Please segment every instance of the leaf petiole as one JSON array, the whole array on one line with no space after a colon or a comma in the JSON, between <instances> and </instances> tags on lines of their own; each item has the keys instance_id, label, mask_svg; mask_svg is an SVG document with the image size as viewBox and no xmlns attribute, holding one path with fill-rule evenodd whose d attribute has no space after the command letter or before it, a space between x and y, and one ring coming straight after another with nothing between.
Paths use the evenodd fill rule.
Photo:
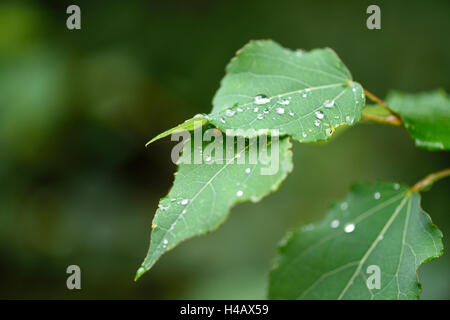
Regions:
<instances>
[{"instance_id":1,"label":"leaf petiole","mask_svg":"<svg viewBox=\"0 0 450 320\"><path fill-rule=\"evenodd\" d=\"M429 187L435 182L450 175L450 168L445 169L428 175L424 178L418 182L412 187L409 189L414 192L418 192L422 191L428 187Z\"/></svg>"}]
</instances>

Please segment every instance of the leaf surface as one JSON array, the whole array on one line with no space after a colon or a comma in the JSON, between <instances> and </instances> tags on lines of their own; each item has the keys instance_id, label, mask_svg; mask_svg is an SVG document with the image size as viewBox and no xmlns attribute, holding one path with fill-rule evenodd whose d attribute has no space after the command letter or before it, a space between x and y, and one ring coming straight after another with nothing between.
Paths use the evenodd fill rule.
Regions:
<instances>
[{"instance_id":1,"label":"leaf surface","mask_svg":"<svg viewBox=\"0 0 450 320\"><path fill-rule=\"evenodd\" d=\"M292 169L292 160L291 143L287 137L279 140L278 151L270 141L267 145L268 156L273 152L278 152L279 165L273 173L268 175L266 171L271 164L262 162L263 157L256 161L249 161L250 151L257 144L256 139L247 140L245 148L238 148L235 141L235 152L229 155L223 149L223 157L216 157L217 161L209 157L206 149L214 142L205 143L201 146L203 162L199 164L186 164L186 159L193 159L196 147L185 144L178 166L173 187L165 198L161 199L152 224L151 242L148 254L136 275L136 279L152 267L157 260L166 252L185 240L194 236L205 234L218 228L225 220L232 206L240 202L249 201L256 202L271 192L276 190ZM188 148L192 148L191 152L187 152ZM238 163L241 159L246 163ZM196 132L191 135L192 140Z\"/></svg>"},{"instance_id":2,"label":"leaf surface","mask_svg":"<svg viewBox=\"0 0 450 320\"><path fill-rule=\"evenodd\" d=\"M252 41L239 51L227 67L227 72L213 101L213 110L209 117L210 121L222 131L229 129L269 129L278 129L281 135L288 135L302 142L310 142L328 139L336 127L344 124L351 125L361 119L361 110L365 102L365 98L361 85L353 81L350 73L332 49L316 49L309 52L293 51L284 48L272 41ZM251 132L244 136L251 136Z\"/></svg>"},{"instance_id":3,"label":"leaf surface","mask_svg":"<svg viewBox=\"0 0 450 320\"><path fill-rule=\"evenodd\" d=\"M414 140L417 146L433 150L450 150L450 100L447 94L439 90L431 92L425 92L413 94L408 94L397 92L392 92L386 99L387 105L401 117L405 126Z\"/></svg>"},{"instance_id":4,"label":"leaf surface","mask_svg":"<svg viewBox=\"0 0 450 320\"><path fill-rule=\"evenodd\" d=\"M420 264L440 256L443 250L441 233L420 206L420 193L410 192L407 187L394 183L378 183L374 185L361 184L354 186L345 200L332 206L325 217L321 222L301 227L290 234L280 246L274 268L270 275L269 297L276 299L418 299L421 291L416 272ZM380 289L372 286L373 265L380 268Z\"/></svg>"}]
</instances>

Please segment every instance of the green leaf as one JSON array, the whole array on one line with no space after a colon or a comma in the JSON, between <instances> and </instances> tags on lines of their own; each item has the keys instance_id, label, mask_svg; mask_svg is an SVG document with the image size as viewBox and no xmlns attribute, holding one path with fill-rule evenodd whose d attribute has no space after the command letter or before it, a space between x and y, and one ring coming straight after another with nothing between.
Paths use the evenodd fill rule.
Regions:
<instances>
[{"instance_id":1,"label":"green leaf","mask_svg":"<svg viewBox=\"0 0 450 320\"><path fill-rule=\"evenodd\" d=\"M432 92L425 92L413 94L407 94L396 92L389 94L386 100L388 106L402 118L405 126L413 138L417 146L433 150L450 150L450 100L447 94L442 91L437 90Z\"/></svg>"},{"instance_id":2,"label":"green leaf","mask_svg":"<svg viewBox=\"0 0 450 320\"><path fill-rule=\"evenodd\" d=\"M381 116L385 117L391 115L392 115L392 113L384 107L380 105L368 105L362 110L362 114L373 115L377 116Z\"/></svg>"},{"instance_id":3,"label":"green leaf","mask_svg":"<svg viewBox=\"0 0 450 320\"><path fill-rule=\"evenodd\" d=\"M239 51L227 67L227 72L213 101L214 108L209 117L210 121L221 130L232 129L278 129L281 135L289 135L302 142L311 142L321 140L327 140L334 131L334 128L344 124L350 125L360 120L365 98L361 85L352 81L351 74L332 49L316 49L309 52L288 50L271 41L252 41ZM256 131L250 131L245 136L251 137Z\"/></svg>"},{"instance_id":4,"label":"green leaf","mask_svg":"<svg viewBox=\"0 0 450 320\"><path fill-rule=\"evenodd\" d=\"M187 120L181 124L158 135L149 141L146 145L147 146L153 142L157 140L161 139L174 133L184 131L189 131L194 130L201 127L207 123L208 123L208 120L206 115L198 114L200 115L195 116L192 118Z\"/></svg>"},{"instance_id":5,"label":"green leaf","mask_svg":"<svg viewBox=\"0 0 450 320\"><path fill-rule=\"evenodd\" d=\"M378 183L374 185L357 184L344 201L334 204L321 222L301 227L292 233L280 247L274 268L270 275L269 297L278 299L419 299L421 289L416 272L421 263L440 257L443 251L442 234L431 222L430 217L421 209L419 193L409 191L407 187L394 183ZM367 286L367 281L373 281L370 266L379 266L381 280L379 289Z\"/></svg>"},{"instance_id":6,"label":"green leaf","mask_svg":"<svg viewBox=\"0 0 450 320\"><path fill-rule=\"evenodd\" d=\"M157 260L166 252L186 239L215 230L224 222L232 206L240 202L249 201L256 202L269 193L276 190L292 169L292 160L291 143L287 137L279 140L278 151L273 142L267 144L267 151L270 156L273 149L274 154L278 154L279 164L271 175L264 171L273 163L265 164L264 156L257 161L250 162L250 150L257 145L256 139L247 140L245 145L238 149L238 142L235 142L236 151L231 155L224 151L222 157L218 157L220 163L210 160L206 148L217 141L205 143L199 148L185 144L173 186L168 195L160 200L159 207L153 219L150 248L147 257L137 272L136 279L152 267ZM191 159L197 149L202 149L203 164L186 164L187 159ZM191 142L196 133L191 134ZM259 149L258 155L264 154ZM242 165L239 160L245 160Z\"/></svg>"}]
</instances>

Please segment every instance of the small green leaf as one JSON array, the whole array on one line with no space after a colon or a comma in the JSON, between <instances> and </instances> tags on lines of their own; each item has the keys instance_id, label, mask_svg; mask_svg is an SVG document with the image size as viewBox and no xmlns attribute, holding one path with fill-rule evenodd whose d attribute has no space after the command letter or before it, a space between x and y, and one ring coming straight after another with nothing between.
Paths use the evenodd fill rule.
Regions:
<instances>
[{"instance_id":1,"label":"small green leaf","mask_svg":"<svg viewBox=\"0 0 450 320\"><path fill-rule=\"evenodd\" d=\"M361 119L361 110L365 103L365 97L361 85L352 81L351 74L332 49L316 49L309 52L293 51L284 48L272 41L252 41L239 51L227 67L227 72L213 101L214 108L209 117L211 122L222 131L229 129L257 129L244 135L250 137L260 129L278 129L281 135L288 135L302 142L310 142L328 139L336 127L343 125L351 125Z\"/></svg>"},{"instance_id":2,"label":"small green leaf","mask_svg":"<svg viewBox=\"0 0 450 320\"><path fill-rule=\"evenodd\" d=\"M407 94L396 92L389 94L386 100L387 105L402 118L405 126L413 138L417 146L433 150L450 150L450 100L447 94L442 91L437 90L432 92L425 92L413 94Z\"/></svg>"},{"instance_id":3,"label":"small green leaf","mask_svg":"<svg viewBox=\"0 0 450 320\"><path fill-rule=\"evenodd\" d=\"M207 115L205 115L199 114L199 115L187 120L181 124L158 135L149 141L146 145L147 146L153 142L157 140L161 139L174 133L182 131L189 131L194 130L201 127L207 123L208 123Z\"/></svg>"},{"instance_id":4,"label":"small green leaf","mask_svg":"<svg viewBox=\"0 0 450 320\"><path fill-rule=\"evenodd\" d=\"M392 115L392 113L384 107L380 105L368 105L362 110L362 114L373 115L386 117L387 116Z\"/></svg>"},{"instance_id":5,"label":"small green leaf","mask_svg":"<svg viewBox=\"0 0 450 320\"><path fill-rule=\"evenodd\" d=\"M270 276L269 297L277 299L418 299L422 291L416 273L419 266L425 262L441 256L443 251L442 234L431 222L430 217L420 208L420 195L396 183L378 183L374 185L355 185L345 200L332 206L326 216L321 222L301 227L292 233L279 248L279 253ZM372 287L372 271L378 267L380 272L380 288Z\"/></svg>"},{"instance_id":6,"label":"small green leaf","mask_svg":"<svg viewBox=\"0 0 450 320\"><path fill-rule=\"evenodd\" d=\"M185 144L183 154L180 158L173 186L168 195L160 200L159 207L153 219L150 248L147 256L136 276L138 278L153 266L156 261L166 252L185 240L195 236L205 234L218 228L225 220L232 206L240 202L249 201L256 202L269 193L276 190L292 169L292 160L291 143L287 137L279 140L278 149L273 147L274 143L267 143L267 155L271 155L272 150L278 154L278 167L270 174L266 171L270 165L276 162L264 160L253 161L249 159L252 148L257 146L256 139L247 140L244 148L238 149L235 141L236 152L232 155L223 150L223 157L217 157L219 164L207 156L207 148L216 141L205 143L199 148L203 151L199 153L203 158L203 163L197 164L186 164L187 160L192 158L197 147L189 146L191 144ZM191 136L191 142L195 135L195 131ZM191 152L187 152L188 148L192 148Z\"/></svg>"}]
</instances>

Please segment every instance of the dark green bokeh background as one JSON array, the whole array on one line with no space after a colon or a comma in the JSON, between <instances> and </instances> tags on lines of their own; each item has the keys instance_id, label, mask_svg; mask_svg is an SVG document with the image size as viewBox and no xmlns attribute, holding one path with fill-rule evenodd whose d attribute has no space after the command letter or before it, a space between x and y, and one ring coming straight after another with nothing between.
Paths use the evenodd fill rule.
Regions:
<instances>
[{"instance_id":1,"label":"dark green bokeh background","mask_svg":"<svg viewBox=\"0 0 450 320\"><path fill-rule=\"evenodd\" d=\"M192 298L265 298L267 273L279 240L289 228L320 219L331 201L344 196L353 181L394 180L412 184L428 173L449 166L448 154L417 149L404 129L372 124L361 124L336 136L330 143L319 145L294 145L295 169L278 191L258 204L243 204L234 208L226 224L215 233L188 241L164 256L154 268L136 284L133 277L148 248L151 220L160 198L166 194L173 180L174 165L170 161L171 142L168 138L145 149L144 145L150 138L199 112L208 112L226 65L237 49L252 39L271 38L289 48L331 47L339 54L357 81L382 98L390 88L411 92L439 88L450 91L449 1L237 1L180 1L152 2L139 1L1 1L0 10L0 298ZM445 245L449 248L450 220L450 184L449 180L440 182L423 195L423 206L443 232ZM423 286L423 298L450 298L449 255L422 266L419 273ZM69 31L66 27L66 7L75 2L82 10L82 31ZM380 4L382 15L382 30L369 31L366 27L366 9L369 4ZM82 268L82 290L67 291L65 269L73 263Z\"/></svg>"}]
</instances>

